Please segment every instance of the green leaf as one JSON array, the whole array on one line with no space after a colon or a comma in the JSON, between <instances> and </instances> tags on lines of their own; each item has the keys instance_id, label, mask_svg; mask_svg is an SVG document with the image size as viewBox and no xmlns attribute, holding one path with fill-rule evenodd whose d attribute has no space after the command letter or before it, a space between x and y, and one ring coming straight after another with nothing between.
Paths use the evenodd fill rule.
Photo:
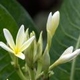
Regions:
<instances>
[{"instance_id":1,"label":"green leaf","mask_svg":"<svg viewBox=\"0 0 80 80\"><path fill-rule=\"evenodd\" d=\"M4 41L5 42L4 36L3 33L3 28L8 28L9 29L11 33L15 33L13 35L14 37L17 31L17 24L13 18L5 8L1 5L0 6L0 41ZM15 71L11 65L11 63L10 65L11 60L8 53L0 48L0 80L4 80L8 78L10 76L12 76L10 75L15 73ZM18 77L18 79L19 79L19 78Z\"/></svg>"},{"instance_id":2,"label":"green leaf","mask_svg":"<svg viewBox=\"0 0 80 80\"><path fill-rule=\"evenodd\" d=\"M29 16L28 14L18 2L15 1L17 0L0 0L0 41L2 41L6 43L6 41L3 34L3 28L5 28L9 29L13 36L14 37L16 37L16 32L17 34L18 26L19 28L21 24L24 24L26 28L29 27L31 32L33 29L37 34L36 28L35 30L35 26L33 22ZM7 80L5 79L9 78L9 80L20 80L20 79L17 74L15 70L11 64L11 59L8 53L9 52L7 52L4 50L0 48L0 80ZM15 38L14 39L15 41Z\"/></svg>"},{"instance_id":3,"label":"green leaf","mask_svg":"<svg viewBox=\"0 0 80 80\"><path fill-rule=\"evenodd\" d=\"M23 24L24 24L27 29L28 27L31 32L33 29L38 37L38 33L35 27L36 27L36 26L32 20L30 16L24 8L15 0L6 0L8 1L4 0L0 0L0 4L2 4L9 12L13 17L17 23L18 25L19 26Z\"/></svg>"},{"instance_id":4,"label":"green leaf","mask_svg":"<svg viewBox=\"0 0 80 80\"><path fill-rule=\"evenodd\" d=\"M54 37L53 38L51 50L50 52L51 56L52 63L59 58L59 57L66 48L72 45L72 47L73 45L75 49L77 45L77 41L79 37L80 33L80 0L64 0L64 1L60 10L60 24L58 28ZM54 74L51 80L70 80L71 64L73 62L69 62L65 64L63 64L54 69ZM74 77L73 79L76 80L80 80L79 76L80 74L80 63L79 59L80 60L78 56L77 59L75 63L76 63L75 69L73 70L75 70ZM77 46L80 47L80 45Z\"/></svg>"}]
</instances>

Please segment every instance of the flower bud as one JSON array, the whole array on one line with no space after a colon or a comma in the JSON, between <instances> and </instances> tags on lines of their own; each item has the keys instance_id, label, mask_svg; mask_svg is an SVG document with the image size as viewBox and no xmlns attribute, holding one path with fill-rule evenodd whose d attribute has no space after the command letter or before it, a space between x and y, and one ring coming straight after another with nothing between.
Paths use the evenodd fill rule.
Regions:
<instances>
[{"instance_id":1,"label":"flower bud","mask_svg":"<svg viewBox=\"0 0 80 80\"><path fill-rule=\"evenodd\" d=\"M76 49L73 53L73 46L70 46L70 47L66 49L57 61L52 64L53 65L49 67L52 68L60 64L62 64L68 62L72 60L78 56L80 52L80 49Z\"/></svg>"},{"instance_id":2,"label":"flower bud","mask_svg":"<svg viewBox=\"0 0 80 80\"><path fill-rule=\"evenodd\" d=\"M39 60L42 54L43 48L43 43L42 32L41 32L39 36L38 42L36 42L36 48L37 46L36 50L36 54L34 54L34 60L35 62L38 58Z\"/></svg>"},{"instance_id":3,"label":"flower bud","mask_svg":"<svg viewBox=\"0 0 80 80\"><path fill-rule=\"evenodd\" d=\"M47 32L51 34L53 36L59 24L60 15L59 11L56 11L52 16L52 12L51 11L48 17L47 24Z\"/></svg>"},{"instance_id":4,"label":"flower bud","mask_svg":"<svg viewBox=\"0 0 80 80\"><path fill-rule=\"evenodd\" d=\"M78 56L80 52L80 49L76 49L73 53L73 46L71 46L65 50L58 60L60 64L68 62L72 60Z\"/></svg>"},{"instance_id":5,"label":"flower bud","mask_svg":"<svg viewBox=\"0 0 80 80\"><path fill-rule=\"evenodd\" d=\"M59 11L56 11L52 16L52 12L51 11L48 17L47 24L47 39L48 49L50 50L52 38L59 24L59 21L60 15Z\"/></svg>"},{"instance_id":6,"label":"flower bud","mask_svg":"<svg viewBox=\"0 0 80 80\"><path fill-rule=\"evenodd\" d=\"M48 43L44 51L42 58L43 66L43 70L46 71L47 71L50 65L50 57L48 47Z\"/></svg>"}]
</instances>

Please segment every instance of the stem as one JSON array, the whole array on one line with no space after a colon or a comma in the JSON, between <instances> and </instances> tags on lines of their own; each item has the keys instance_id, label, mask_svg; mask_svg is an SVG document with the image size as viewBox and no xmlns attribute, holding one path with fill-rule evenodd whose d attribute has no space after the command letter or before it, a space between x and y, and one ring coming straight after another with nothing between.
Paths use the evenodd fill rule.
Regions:
<instances>
[{"instance_id":1,"label":"stem","mask_svg":"<svg viewBox=\"0 0 80 80\"><path fill-rule=\"evenodd\" d=\"M35 80L35 74L34 67L30 68L32 67L27 66L27 63L26 65L29 75L29 79L31 80Z\"/></svg>"},{"instance_id":2,"label":"stem","mask_svg":"<svg viewBox=\"0 0 80 80\"><path fill-rule=\"evenodd\" d=\"M18 58L14 56L14 68L17 69L18 65Z\"/></svg>"},{"instance_id":3,"label":"stem","mask_svg":"<svg viewBox=\"0 0 80 80\"><path fill-rule=\"evenodd\" d=\"M45 78L42 80L49 80L49 77Z\"/></svg>"},{"instance_id":4,"label":"stem","mask_svg":"<svg viewBox=\"0 0 80 80\"><path fill-rule=\"evenodd\" d=\"M59 61L57 61L49 67L49 70L52 70L56 65L57 67L57 62ZM36 78L36 80L40 78L44 73L43 70Z\"/></svg>"},{"instance_id":5,"label":"stem","mask_svg":"<svg viewBox=\"0 0 80 80\"><path fill-rule=\"evenodd\" d=\"M35 80L35 78L34 69L29 69L30 71L31 80Z\"/></svg>"},{"instance_id":6,"label":"stem","mask_svg":"<svg viewBox=\"0 0 80 80\"><path fill-rule=\"evenodd\" d=\"M36 78L36 80L40 78L44 73L43 70Z\"/></svg>"},{"instance_id":7,"label":"stem","mask_svg":"<svg viewBox=\"0 0 80 80\"><path fill-rule=\"evenodd\" d=\"M19 76L22 80L27 80L23 74L18 63L18 58L14 56L14 67Z\"/></svg>"},{"instance_id":8,"label":"stem","mask_svg":"<svg viewBox=\"0 0 80 80\"><path fill-rule=\"evenodd\" d=\"M51 36L50 32L47 32L47 38L48 50L50 50L52 38L52 34Z\"/></svg>"},{"instance_id":9,"label":"stem","mask_svg":"<svg viewBox=\"0 0 80 80\"><path fill-rule=\"evenodd\" d=\"M74 80L75 69L76 61L76 57L72 62L71 70L70 79L70 80ZM75 49L77 49L79 46L80 41L80 37L79 35L78 41L77 41Z\"/></svg>"},{"instance_id":10,"label":"stem","mask_svg":"<svg viewBox=\"0 0 80 80\"><path fill-rule=\"evenodd\" d=\"M74 80L74 75L75 71L76 59L76 57L72 62L71 72L70 76L70 80Z\"/></svg>"},{"instance_id":11,"label":"stem","mask_svg":"<svg viewBox=\"0 0 80 80\"><path fill-rule=\"evenodd\" d=\"M27 80L27 77L26 79L22 72L20 68L18 67L16 70L19 76L22 80Z\"/></svg>"},{"instance_id":12,"label":"stem","mask_svg":"<svg viewBox=\"0 0 80 80\"><path fill-rule=\"evenodd\" d=\"M49 68L49 70L51 70L58 65L60 65L58 63L60 62L58 60L54 62Z\"/></svg>"}]
</instances>

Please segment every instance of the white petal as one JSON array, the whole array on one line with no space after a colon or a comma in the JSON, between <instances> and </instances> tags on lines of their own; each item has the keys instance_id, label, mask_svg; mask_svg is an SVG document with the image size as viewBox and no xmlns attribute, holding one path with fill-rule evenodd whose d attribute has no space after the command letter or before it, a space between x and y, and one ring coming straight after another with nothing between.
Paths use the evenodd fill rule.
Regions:
<instances>
[{"instance_id":1,"label":"white petal","mask_svg":"<svg viewBox=\"0 0 80 80\"><path fill-rule=\"evenodd\" d=\"M59 11L57 11L53 14L52 19L52 24L53 30L56 30L57 26L58 28L60 18L60 14Z\"/></svg>"},{"instance_id":2,"label":"white petal","mask_svg":"<svg viewBox=\"0 0 80 80\"><path fill-rule=\"evenodd\" d=\"M51 35L55 35L54 34L59 24L60 15L59 11L56 11L52 16L52 13L49 14L47 22L47 30L50 34L51 32Z\"/></svg>"},{"instance_id":3,"label":"white petal","mask_svg":"<svg viewBox=\"0 0 80 80\"><path fill-rule=\"evenodd\" d=\"M22 45L21 50L22 51L23 51L29 47L32 42L35 38L35 36L33 36L29 39Z\"/></svg>"},{"instance_id":4,"label":"white petal","mask_svg":"<svg viewBox=\"0 0 80 80\"><path fill-rule=\"evenodd\" d=\"M25 34L24 31L24 25L21 25L20 29L18 31L16 39L16 43L17 47L20 47L24 41Z\"/></svg>"},{"instance_id":5,"label":"white petal","mask_svg":"<svg viewBox=\"0 0 80 80\"><path fill-rule=\"evenodd\" d=\"M80 51L80 49L78 49L73 52L74 53L63 55L62 58L61 56L59 60L61 60L61 63L65 63L68 62L72 60L79 55Z\"/></svg>"},{"instance_id":6,"label":"white petal","mask_svg":"<svg viewBox=\"0 0 80 80\"><path fill-rule=\"evenodd\" d=\"M60 15L59 11L57 11L53 14L52 18L54 19L58 19Z\"/></svg>"},{"instance_id":7,"label":"white petal","mask_svg":"<svg viewBox=\"0 0 80 80\"><path fill-rule=\"evenodd\" d=\"M25 55L23 53L19 53L17 54L13 54L23 60L25 59Z\"/></svg>"},{"instance_id":8,"label":"white petal","mask_svg":"<svg viewBox=\"0 0 80 80\"><path fill-rule=\"evenodd\" d=\"M73 49L73 46L68 47L66 50L65 50L61 56L72 53Z\"/></svg>"},{"instance_id":9,"label":"white petal","mask_svg":"<svg viewBox=\"0 0 80 80\"><path fill-rule=\"evenodd\" d=\"M47 20L47 30L51 30L50 29L52 21L52 12L50 12Z\"/></svg>"},{"instance_id":10,"label":"white petal","mask_svg":"<svg viewBox=\"0 0 80 80\"><path fill-rule=\"evenodd\" d=\"M12 49L14 49L14 45L15 46L13 38L10 32L8 32L10 31L4 28L3 30L4 34L5 37L7 42Z\"/></svg>"},{"instance_id":11,"label":"white petal","mask_svg":"<svg viewBox=\"0 0 80 80\"><path fill-rule=\"evenodd\" d=\"M54 21L52 22L56 21L54 22L59 21L60 17L60 15L59 11L57 11L53 14L52 18Z\"/></svg>"},{"instance_id":12,"label":"white petal","mask_svg":"<svg viewBox=\"0 0 80 80\"><path fill-rule=\"evenodd\" d=\"M13 52L5 43L1 42L0 43L0 47L1 47L7 51L13 53Z\"/></svg>"},{"instance_id":13,"label":"white petal","mask_svg":"<svg viewBox=\"0 0 80 80\"><path fill-rule=\"evenodd\" d=\"M74 57L72 59L76 57L80 54L80 49L78 49L74 51L71 56Z\"/></svg>"}]
</instances>

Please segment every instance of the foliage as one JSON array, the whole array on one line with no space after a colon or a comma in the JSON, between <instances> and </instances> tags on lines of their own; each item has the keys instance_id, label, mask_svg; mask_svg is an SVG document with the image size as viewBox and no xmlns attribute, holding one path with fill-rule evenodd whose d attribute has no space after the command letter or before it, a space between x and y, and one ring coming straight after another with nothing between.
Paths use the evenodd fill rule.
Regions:
<instances>
[{"instance_id":1,"label":"foliage","mask_svg":"<svg viewBox=\"0 0 80 80\"><path fill-rule=\"evenodd\" d=\"M72 45L73 46L76 48L76 45L79 37L80 31L80 14L79 16L80 8L80 0L64 0L62 6L60 10L60 23L59 27L56 32L56 33L53 38L52 42L52 46L50 52L51 58L51 62L52 64L55 60L59 59L58 58L66 48ZM23 8L19 3L14 0L0 0L0 34L1 32L0 36L0 40L3 41L5 41L3 37L3 32L2 32L4 27L9 29L13 36L15 36L17 31L19 25L20 26L22 24L26 25L25 26L25 27L29 27L31 32L33 29L36 33L38 37L37 29L36 31L35 26L35 25L29 15ZM7 52L3 50L0 47L0 80L6 80L8 78L11 80L20 80L20 78L19 78L10 62L11 60ZM59 66L53 70L54 72L54 76L51 77L51 80L70 80L70 75L72 62L68 62L70 63L64 64ZM80 56L76 59L75 63L76 63L75 69L75 73L74 80L79 80L80 68L79 58ZM80 47L79 45L78 47Z\"/></svg>"}]
</instances>

